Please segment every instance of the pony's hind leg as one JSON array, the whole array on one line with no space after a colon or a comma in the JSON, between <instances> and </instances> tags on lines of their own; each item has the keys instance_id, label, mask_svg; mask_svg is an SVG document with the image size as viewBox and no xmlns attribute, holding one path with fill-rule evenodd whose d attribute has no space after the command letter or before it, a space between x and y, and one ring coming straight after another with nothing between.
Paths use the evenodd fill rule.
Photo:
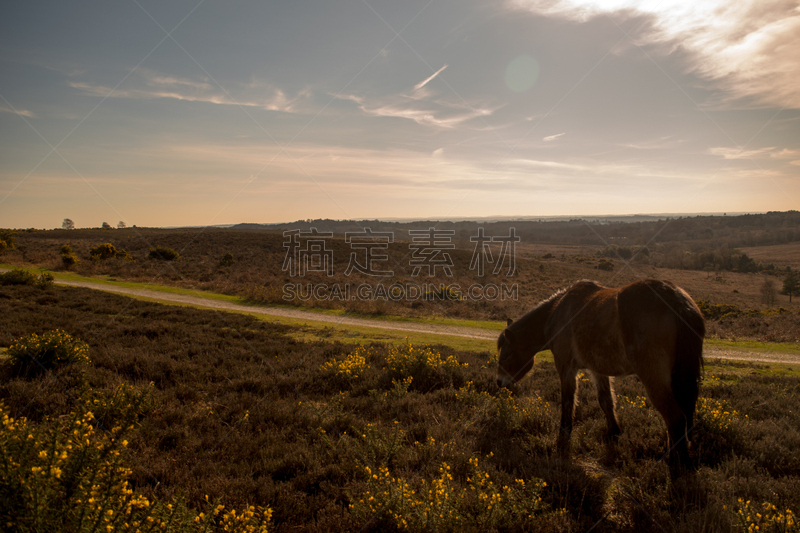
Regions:
<instances>
[{"instance_id":1,"label":"pony's hind leg","mask_svg":"<svg viewBox=\"0 0 800 533\"><path fill-rule=\"evenodd\" d=\"M616 404L613 383L608 376L600 375L594 372L592 373L597 389L597 395L600 406L604 413L607 423L607 433L606 437L608 442L612 443L617 440L621 432L615 410Z\"/></svg>"},{"instance_id":2,"label":"pony's hind leg","mask_svg":"<svg viewBox=\"0 0 800 533\"><path fill-rule=\"evenodd\" d=\"M674 479L681 475L683 471L691 466L687 443L687 419L680 407L673 393L669 383L648 381L643 380L649 398L663 418L667 426L669 441L669 464L671 477Z\"/></svg>"}]
</instances>

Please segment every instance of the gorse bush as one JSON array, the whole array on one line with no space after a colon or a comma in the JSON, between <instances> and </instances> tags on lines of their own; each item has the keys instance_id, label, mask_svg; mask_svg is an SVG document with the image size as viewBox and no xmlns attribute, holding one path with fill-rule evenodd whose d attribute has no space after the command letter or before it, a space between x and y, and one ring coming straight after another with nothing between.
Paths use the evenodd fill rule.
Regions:
<instances>
[{"instance_id":1,"label":"gorse bush","mask_svg":"<svg viewBox=\"0 0 800 533\"><path fill-rule=\"evenodd\" d=\"M54 280L54 276L47 272L43 272L38 278L32 273L23 269L14 269L10 271L0 275L0 285L26 285L37 286L41 288L45 288L52 285Z\"/></svg>"},{"instance_id":2,"label":"gorse bush","mask_svg":"<svg viewBox=\"0 0 800 533\"><path fill-rule=\"evenodd\" d=\"M117 249L112 243L105 243L93 247L90 251L90 256L93 261L100 261L112 258L117 258L129 260L133 259L124 249Z\"/></svg>"},{"instance_id":3,"label":"gorse bush","mask_svg":"<svg viewBox=\"0 0 800 533\"><path fill-rule=\"evenodd\" d=\"M134 427L120 425L105 431L96 429L97 421L92 412L78 409L69 416L37 424L11 417L4 405L0 403L2 422L0 429L0 524L5 531L91 532L130 531L187 532L228 531L245 533L266 532L272 510L249 506L242 511L225 510L224 506L208 504L208 513L193 511L180 502L164 503L135 493L128 479L132 472L125 464L127 435Z\"/></svg>"},{"instance_id":4,"label":"gorse bush","mask_svg":"<svg viewBox=\"0 0 800 533\"><path fill-rule=\"evenodd\" d=\"M348 379L357 379L364 371L368 367L367 362L367 353L369 349L363 346L359 346L356 350L350 353L342 360L335 360L329 361L322 365L323 370L331 370L336 376Z\"/></svg>"},{"instance_id":5,"label":"gorse bush","mask_svg":"<svg viewBox=\"0 0 800 533\"><path fill-rule=\"evenodd\" d=\"M8 348L7 353L17 374L29 376L65 365L77 363L87 365L89 364L88 345L79 340L75 339L62 330L47 331L41 335L33 334L19 339Z\"/></svg>"},{"instance_id":6,"label":"gorse bush","mask_svg":"<svg viewBox=\"0 0 800 533\"><path fill-rule=\"evenodd\" d=\"M160 247L151 248L148 255L148 259L153 259L165 261L171 261L176 260L180 257L179 253L171 248L158 246Z\"/></svg>"},{"instance_id":7,"label":"gorse bush","mask_svg":"<svg viewBox=\"0 0 800 533\"><path fill-rule=\"evenodd\" d=\"M796 522L794 515L791 509L781 511L773 504L765 502L760 505L751 505L751 501L739 497L737 508L737 517L740 525L745 532L752 533L757 531L760 533L783 533L800 532L800 523Z\"/></svg>"},{"instance_id":8,"label":"gorse bush","mask_svg":"<svg viewBox=\"0 0 800 533\"><path fill-rule=\"evenodd\" d=\"M420 347L407 343L399 346L392 346L385 358L386 368L391 379L413 377L413 388L423 391L454 384L459 381L463 382L463 375L460 370L467 367L467 363L460 363L454 355L443 357L440 352L428 346Z\"/></svg>"},{"instance_id":9,"label":"gorse bush","mask_svg":"<svg viewBox=\"0 0 800 533\"><path fill-rule=\"evenodd\" d=\"M512 485L497 485L489 473L480 467L476 456L469 459L465 479L458 480L447 462L442 463L436 476L431 479L424 478L413 481L403 477L391 475L389 468L380 466L375 472L369 467L365 467L369 488L350 506L353 513L359 516L371 516L388 521L399 530L441 532L458 531L466 525L483 530L500 530L511 527L521 529L534 526L536 518L549 511L550 507L542 501L541 493L547 484L541 480L528 480L516 479Z\"/></svg>"},{"instance_id":10,"label":"gorse bush","mask_svg":"<svg viewBox=\"0 0 800 533\"><path fill-rule=\"evenodd\" d=\"M60 254L63 266L67 268L71 267L79 262L77 257L72 250L70 244L66 244L61 247Z\"/></svg>"},{"instance_id":11,"label":"gorse bush","mask_svg":"<svg viewBox=\"0 0 800 533\"><path fill-rule=\"evenodd\" d=\"M1 252L7 249L15 249L15 232L9 229L0 229L0 252Z\"/></svg>"}]
</instances>

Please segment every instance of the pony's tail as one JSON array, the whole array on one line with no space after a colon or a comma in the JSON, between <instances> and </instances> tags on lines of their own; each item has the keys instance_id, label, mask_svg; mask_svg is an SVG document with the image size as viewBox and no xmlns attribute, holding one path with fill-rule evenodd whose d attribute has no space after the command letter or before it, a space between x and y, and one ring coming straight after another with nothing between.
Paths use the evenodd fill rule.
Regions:
<instances>
[{"instance_id":1,"label":"pony's tail","mask_svg":"<svg viewBox=\"0 0 800 533\"><path fill-rule=\"evenodd\" d=\"M692 426L699 391L699 384L703 363L703 341L705 334L705 324L704 319L699 309L693 308L684 313L679 320L675 349L675 364L672 371L672 390L675 398L686 418L687 426L687 432Z\"/></svg>"}]
</instances>

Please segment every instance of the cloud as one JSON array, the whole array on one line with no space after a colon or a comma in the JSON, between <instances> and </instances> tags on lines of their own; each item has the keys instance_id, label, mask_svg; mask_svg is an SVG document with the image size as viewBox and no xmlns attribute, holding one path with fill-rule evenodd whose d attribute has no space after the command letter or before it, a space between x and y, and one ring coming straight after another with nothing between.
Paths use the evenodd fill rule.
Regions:
<instances>
[{"instance_id":1,"label":"cloud","mask_svg":"<svg viewBox=\"0 0 800 533\"><path fill-rule=\"evenodd\" d=\"M549 136L544 137L542 140L546 142L549 142L557 139L566 134L564 133L559 133L561 134L557 134Z\"/></svg>"},{"instance_id":2,"label":"cloud","mask_svg":"<svg viewBox=\"0 0 800 533\"><path fill-rule=\"evenodd\" d=\"M442 100L428 100L424 97L414 97L403 94L397 94L375 99L374 101L369 101L364 97L353 95L336 95L338 99L354 101L364 113L372 116L402 118L412 120L422 125L433 126L441 128L453 128L475 118L491 115L497 108L482 107L478 105L471 107L466 104L455 104Z\"/></svg>"},{"instance_id":3,"label":"cloud","mask_svg":"<svg viewBox=\"0 0 800 533\"><path fill-rule=\"evenodd\" d=\"M713 82L726 92L728 99L748 99L759 105L800 108L800 53L800 8L795 0L743 0L736 2L725 0L707 0L695 2L686 2L682 0L605 0L597 3L591 0L509 0L508 5L513 9L522 9L536 14L584 22L599 15L646 16L652 20L635 38L638 44L655 44L666 46L669 52L681 49L688 53L689 59L687 70Z\"/></svg>"},{"instance_id":4,"label":"cloud","mask_svg":"<svg viewBox=\"0 0 800 533\"><path fill-rule=\"evenodd\" d=\"M35 118L35 115L30 111L22 109L11 109L4 106L0 106L0 112L5 112L15 114L26 117L31 118Z\"/></svg>"},{"instance_id":5,"label":"cloud","mask_svg":"<svg viewBox=\"0 0 800 533\"><path fill-rule=\"evenodd\" d=\"M767 147L749 150L745 150L734 147L713 147L708 150L710 154L723 157L725 159L749 159L770 157L776 159L792 159L800 157L800 150L794 149L779 149L775 147Z\"/></svg>"},{"instance_id":6,"label":"cloud","mask_svg":"<svg viewBox=\"0 0 800 533\"><path fill-rule=\"evenodd\" d=\"M80 81L69 81L68 85L85 93L97 96L121 98L148 99L168 98L184 101L208 103L218 105L238 105L291 113L298 112L298 104L310 96L310 91L306 90L299 91L294 97L290 98L280 89L267 84L252 83L228 91L230 96L208 80L196 80L163 75L149 71L144 71L131 81L132 88L115 90L104 85Z\"/></svg>"}]
</instances>

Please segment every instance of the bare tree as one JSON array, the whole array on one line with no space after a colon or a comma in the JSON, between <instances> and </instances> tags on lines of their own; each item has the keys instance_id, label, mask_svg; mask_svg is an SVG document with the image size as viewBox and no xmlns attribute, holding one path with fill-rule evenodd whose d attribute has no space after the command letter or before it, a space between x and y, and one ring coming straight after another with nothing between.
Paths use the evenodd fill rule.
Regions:
<instances>
[{"instance_id":1,"label":"bare tree","mask_svg":"<svg viewBox=\"0 0 800 533\"><path fill-rule=\"evenodd\" d=\"M75 225L73 221L69 218L65 218L62 223L62 229L70 230L75 229Z\"/></svg>"},{"instance_id":2,"label":"bare tree","mask_svg":"<svg viewBox=\"0 0 800 533\"><path fill-rule=\"evenodd\" d=\"M761 302L769 307L773 307L777 300L777 296L778 292L777 288L776 283L772 278L766 277L763 282L760 289L761 295Z\"/></svg>"},{"instance_id":3,"label":"bare tree","mask_svg":"<svg viewBox=\"0 0 800 533\"><path fill-rule=\"evenodd\" d=\"M127 227L127 226L124 221L119 221L117 225L118 230L119 229L123 229Z\"/></svg>"}]
</instances>

